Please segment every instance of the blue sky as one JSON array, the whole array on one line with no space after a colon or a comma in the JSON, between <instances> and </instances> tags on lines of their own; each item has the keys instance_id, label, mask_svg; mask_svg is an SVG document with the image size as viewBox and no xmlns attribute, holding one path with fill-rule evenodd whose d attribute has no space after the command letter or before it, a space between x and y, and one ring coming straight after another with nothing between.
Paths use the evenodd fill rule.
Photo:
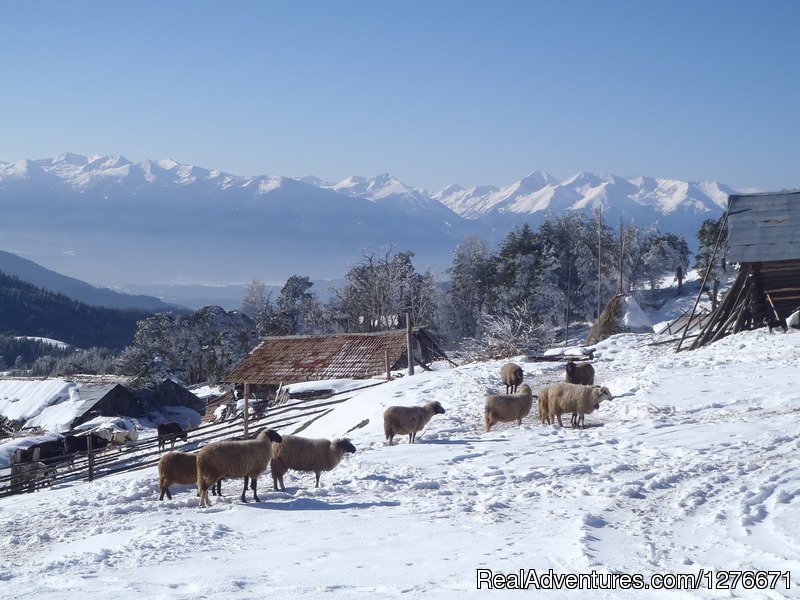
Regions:
<instances>
[{"instance_id":1,"label":"blue sky","mask_svg":"<svg viewBox=\"0 0 800 600\"><path fill-rule=\"evenodd\" d=\"M390 172L410 185L438 189L450 183L506 185L537 169L563 178L582 170L697 180L718 180L738 188L777 189L800 187L800 3L792 1L746 2L722 1L455 1L171 2L17 2L4 4L0 24L0 159L55 157L62 152L121 154L133 160L166 158L239 174L315 175L331 180Z\"/></svg>"}]
</instances>

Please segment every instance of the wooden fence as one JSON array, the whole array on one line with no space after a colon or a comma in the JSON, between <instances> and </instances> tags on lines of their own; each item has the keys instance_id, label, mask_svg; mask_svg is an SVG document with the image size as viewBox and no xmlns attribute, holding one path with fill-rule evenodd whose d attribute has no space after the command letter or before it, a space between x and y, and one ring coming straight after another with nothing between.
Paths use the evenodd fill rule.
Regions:
<instances>
[{"instance_id":1,"label":"wooden fence","mask_svg":"<svg viewBox=\"0 0 800 600\"><path fill-rule=\"evenodd\" d=\"M165 451L158 449L158 440L156 436L82 453L50 457L43 461L55 470L51 477L46 472L39 478L21 472L19 464L0 469L0 498L20 493L47 489L52 486L79 481L87 481L111 475L155 467ZM327 414L336 405L349 399L356 390L349 390L330 397L314 400L292 401L267 410L263 415L251 415L248 424L251 431L258 431L265 426L286 433L296 433L302 430L309 422ZM186 441L175 445L175 450L194 451L208 443L225 439L244 439L244 420L240 415L230 420L212 422L190 430ZM171 449L169 441L167 450Z\"/></svg>"}]
</instances>

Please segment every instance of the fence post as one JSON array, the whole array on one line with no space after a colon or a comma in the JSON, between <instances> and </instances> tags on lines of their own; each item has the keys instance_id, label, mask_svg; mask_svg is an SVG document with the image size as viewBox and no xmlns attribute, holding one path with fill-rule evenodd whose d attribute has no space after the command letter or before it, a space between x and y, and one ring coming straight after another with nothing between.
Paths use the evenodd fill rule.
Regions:
<instances>
[{"instance_id":1,"label":"fence post","mask_svg":"<svg viewBox=\"0 0 800 600\"><path fill-rule=\"evenodd\" d=\"M90 432L87 436L87 448L88 470L88 479L90 482L93 481L93 474L94 460L92 444L92 435Z\"/></svg>"},{"instance_id":2,"label":"fence post","mask_svg":"<svg viewBox=\"0 0 800 600\"><path fill-rule=\"evenodd\" d=\"M413 350L413 337L410 312L406 312L406 342L407 350L408 372L408 376L414 375Z\"/></svg>"},{"instance_id":3,"label":"fence post","mask_svg":"<svg viewBox=\"0 0 800 600\"><path fill-rule=\"evenodd\" d=\"M244 383L244 409L243 413L244 423L243 428L245 437L249 436L248 435L249 407L250 383Z\"/></svg>"}]
</instances>

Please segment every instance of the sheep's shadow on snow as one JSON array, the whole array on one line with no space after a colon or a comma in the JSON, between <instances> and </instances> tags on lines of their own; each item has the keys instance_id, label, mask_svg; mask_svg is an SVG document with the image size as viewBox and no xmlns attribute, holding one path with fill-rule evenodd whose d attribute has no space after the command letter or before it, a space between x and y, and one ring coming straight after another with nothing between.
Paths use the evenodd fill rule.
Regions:
<instances>
[{"instance_id":1,"label":"sheep's shadow on snow","mask_svg":"<svg viewBox=\"0 0 800 600\"><path fill-rule=\"evenodd\" d=\"M428 440L417 441L416 444L437 445L469 445L474 444L497 443L507 443L507 440L497 439L468 439L464 440L460 439L430 439Z\"/></svg>"},{"instance_id":2,"label":"sheep's shadow on snow","mask_svg":"<svg viewBox=\"0 0 800 600\"><path fill-rule=\"evenodd\" d=\"M381 507L388 507L399 506L401 502L395 501L364 502L329 503L315 498L298 498L285 502L279 502L263 501L259 503L248 503L246 506L259 509L285 511L308 510L317 510L321 511L334 510L363 509Z\"/></svg>"},{"instance_id":3,"label":"sheep's shadow on snow","mask_svg":"<svg viewBox=\"0 0 800 600\"><path fill-rule=\"evenodd\" d=\"M588 429L599 428L604 426L604 423L600 422L594 422L590 423L586 423L583 428L579 427L565 426L564 429L573 429L577 430L584 429Z\"/></svg>"}]
</instances>

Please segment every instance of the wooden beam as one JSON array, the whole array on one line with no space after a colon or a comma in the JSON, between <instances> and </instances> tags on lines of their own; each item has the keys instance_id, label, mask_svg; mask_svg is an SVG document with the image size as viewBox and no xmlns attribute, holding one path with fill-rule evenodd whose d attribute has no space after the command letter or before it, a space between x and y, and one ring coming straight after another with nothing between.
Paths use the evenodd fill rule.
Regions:
<instances>
[{"instance_id":1,"label":"wooden beam","mask_svg":"<svg viewBox=\"0 0 800 600\"><path fill-rule=\"evenodd\" d=\"M407 352L408 374L410 376L414 375L413 343L413 334L410 316L410 312L406 312L406 344Z\"/></svg>"},{"instance_id":2,"label":"wooden beam","mask_svg":"<svg viewBox=\"0 0 800 600\"><path fill-rule=\"evenodd\" d=\"M800 292L800 286L793 286L791 287L775 288L769 289L765 289L765 294L773 294L787 292Z\"/></svg>"},{"instance_id":3,"label":"wooden beam","mask_svg":"<svg viewBox=\"0 0 800 600\"><path fill-rule=\"evenodd\" d=\"M741 270L729 292L711 315L707 325L701 330L689 349L693 350L710 342L711 339L715 337L720 328L728 318L745 289L749 287L747 275Z\"/></svg>"},{"instance_id":4,"label":"wooden beam","mask_svg":"<svg viewBox=\"0 0 800 600\"><path fill-rule=\"evenodd\" d=\"M695 313L704 289L707 279L716 256L717 251L721 239L722 231L727 226L728 210L724 214L712 254L699 289L698 294L691 311L690 322ZM676 349L676 353L680 351L684 340L688 331L688 326L683 333ZM690 348L692 349L696 348L697 338Z\"/></svg>"},{"instance_id":5,"label":"wooden beam","mask_svg":"<svg viewBox=\"0 0 800 600\"><path fill-rule=\"evenodd\" d=\"M244 399L243 422L243 427L244 435L248 437L249 407L250 383L244 383Z\"/></svg>"},{"instance_id":6,"label":"wooden beam","mask_svg":"<svg viewBox=\"0 0 800 600\"><path fill-rule=\"evenodd\" d=\"M424 370L428 372L433 371L419 359L415 357L414 356L414 361Z\"/></svg>"}]
</instances>

